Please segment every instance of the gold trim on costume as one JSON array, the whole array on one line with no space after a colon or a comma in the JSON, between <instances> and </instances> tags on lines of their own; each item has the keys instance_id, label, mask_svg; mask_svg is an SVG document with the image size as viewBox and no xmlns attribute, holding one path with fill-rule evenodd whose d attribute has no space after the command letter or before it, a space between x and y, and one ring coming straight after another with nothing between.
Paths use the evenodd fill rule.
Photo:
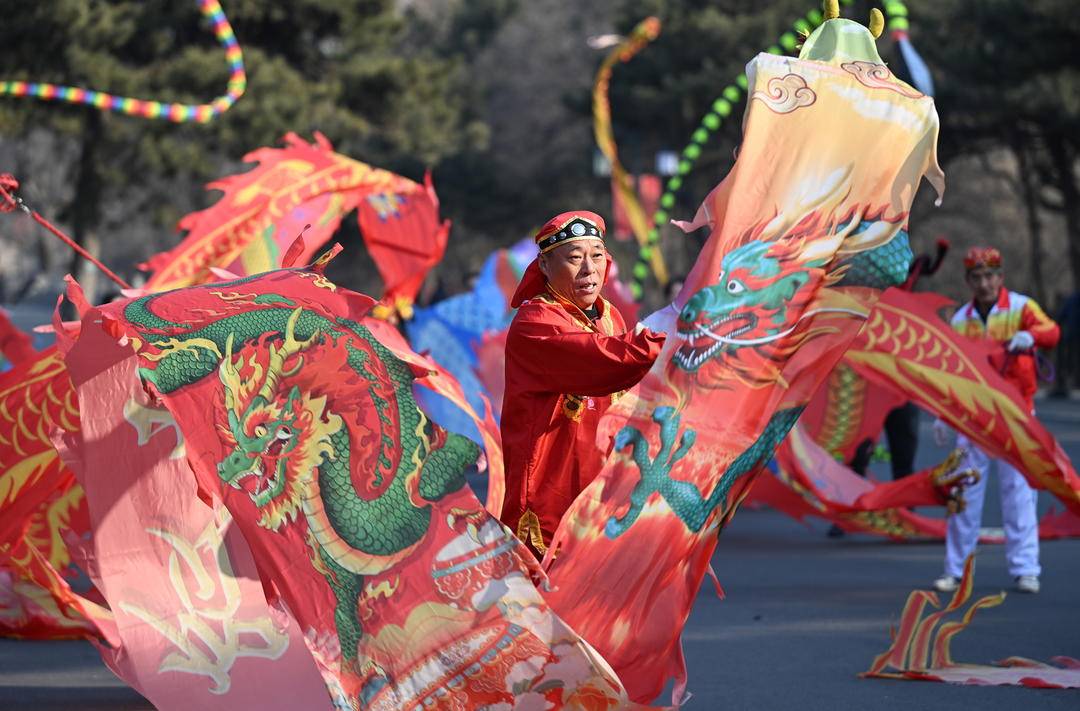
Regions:
<instances>
[{"instance_id":1,"label":"gold trim on costume","mask_svg":"<svg viewBox=\"0 0 1080 711\"><path fill-rule=\"evenodd\" d=\"M560 404L561 410L564 416L575 422L580 422L585 408L584 405L585 397L569 394L563 394Z\"/></svg>"},{"instance_id":2,"label":"gold trim on costume","mask_svg":"<svg viewBox=\"0 0 1080 711\"><path fill-rule=\"evenodd\" d=\"M542 554L546 553L547 547L544 543L538 517L535 513L527 508L519 519L515 534L519 540L531 545L538 552Z\"/></svg>"}]
</instances>

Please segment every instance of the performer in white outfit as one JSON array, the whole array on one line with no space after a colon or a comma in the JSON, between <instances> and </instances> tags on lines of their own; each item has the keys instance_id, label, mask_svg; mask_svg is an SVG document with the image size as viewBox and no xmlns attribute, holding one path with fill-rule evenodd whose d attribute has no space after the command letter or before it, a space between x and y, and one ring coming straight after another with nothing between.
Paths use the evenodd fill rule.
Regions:
<instances>
[{"instance_id":1,"label":"performer in white outfit","mask_svg":"<svg viewBox=\"0 0 1080 711\"><path fill-rule=\"evenodd\" d=\"M959 308L952 320L953 328L964 335L995 342L1001 349L990 360L1007 379L1016 385L1032 410L1037 378L1034 347L1052 348L1059 339L1059 328L1031 298L1004 289L1001 255L995 248L971 248L965 259L966 281L973 293L973 300ZM1005 548L1009 574L1016 580L1017 589L1023 592L1038 593L1040 572L1037 509L1037 495L1020 471L1004 460L998 460L997 465L1006 544ZM972 468L979 473L979 481L965 489L966 509L948 517L944 574L933 583L936 590L943 592L955 591L966 559L974 550L978 540L990 458L962 435L957 438L957 446L966 450L964 468ZM939 419L934 425L934 435L940 446L945 444L952 430Z\"/></svg>"}]
</instances>

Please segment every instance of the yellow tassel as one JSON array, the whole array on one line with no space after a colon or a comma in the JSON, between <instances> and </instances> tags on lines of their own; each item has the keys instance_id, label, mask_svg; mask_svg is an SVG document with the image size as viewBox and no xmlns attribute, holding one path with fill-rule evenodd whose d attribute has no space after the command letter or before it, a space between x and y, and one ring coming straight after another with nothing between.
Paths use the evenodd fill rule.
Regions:
<instances>
[{"instance_id":1,"label":"yellow tassel","mask_svg":"<svg viewBox=\"0 0 1080 711\"><path fill-rule=\"evenodd\" d=\"M835 19L839 17L839 5L838 0L825 0L823 10L824 8L824 19L827 20Z\"/></svg>"},{"instance_id":2,"label":"yellow tassel","mask_svg":"<svg viewBox=\"0 0 1080 711\"><path fill-rule=\"evenodd\" d=\"M868 27L871 34L875 39L879 38L884 30L885 24L884 16L878 8L871 8L870 19Z\"/></svg>"},{"instance_id":3,"label":"yellow tassel","mask_svg":"<svg viewBox=\"0 0 1080 711\"><path fill-rule=\"evenodd\" d=\"M387 305L382 303L377 303L372 308L371 313L372 317L381 320L389 320L395 313L393 309Z\"/></svg>"}]
</instances>

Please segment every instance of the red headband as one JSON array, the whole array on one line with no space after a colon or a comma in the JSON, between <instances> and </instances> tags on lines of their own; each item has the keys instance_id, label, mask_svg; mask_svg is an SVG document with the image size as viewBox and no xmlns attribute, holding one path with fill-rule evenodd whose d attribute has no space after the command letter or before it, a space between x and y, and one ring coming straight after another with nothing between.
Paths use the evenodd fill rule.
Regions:
<instances>
[{"instance_id":1,"label":"red headband","mask_svg":"<svg viewBox=\"0 0 1080 711\"><path fill-rule=\"evenodd\" d=\"M1002 258L1000 252L996 248L990 247L972 247L967 252L964 259L964 266L966 271L970 271L981 267L985 267L993 269L999 269L1002 265Z\"/></svg>"},{"instance_id":2,"label":"red headband","mask_svg":"<svg viewBox=\"0 0 1080 711\"><path fill-rule=\"evenodd\" d=\"M540 252L545 252L564 242L586 239L598 239L603 240L606 227L603 219L595 213L587 211L572 211L559 214L547 222L536 234L534 239Z\"/></svg>"}]
</instances>

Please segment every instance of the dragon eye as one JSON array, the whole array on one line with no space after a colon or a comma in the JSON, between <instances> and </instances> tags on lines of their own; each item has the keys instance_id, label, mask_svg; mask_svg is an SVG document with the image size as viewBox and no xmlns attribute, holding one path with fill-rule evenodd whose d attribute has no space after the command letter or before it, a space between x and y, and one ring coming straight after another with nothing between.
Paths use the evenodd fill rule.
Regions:
<instances>
[{"instance_id":1,"label":"dragon eye","mask_svg":"<svg viewBox=\"0 0 1080 711\"><path fill-rule=\"evenodd\" d=\"M257 425L254 429L254 434L258 437L264 437L267 433L267 428L262 425Z\"/></svg>"},{"instance_id":2,"label":"dragon eye","mask_svg":"<svg viewBox=\"0 0 1080 711\"><path fill-rule=\"evenodd\" d=\"M746 287L742 283L737 280L732 279L726 284L726 289L729 294L739 294L745 291Z\"/></svg>"}]
</instances>

